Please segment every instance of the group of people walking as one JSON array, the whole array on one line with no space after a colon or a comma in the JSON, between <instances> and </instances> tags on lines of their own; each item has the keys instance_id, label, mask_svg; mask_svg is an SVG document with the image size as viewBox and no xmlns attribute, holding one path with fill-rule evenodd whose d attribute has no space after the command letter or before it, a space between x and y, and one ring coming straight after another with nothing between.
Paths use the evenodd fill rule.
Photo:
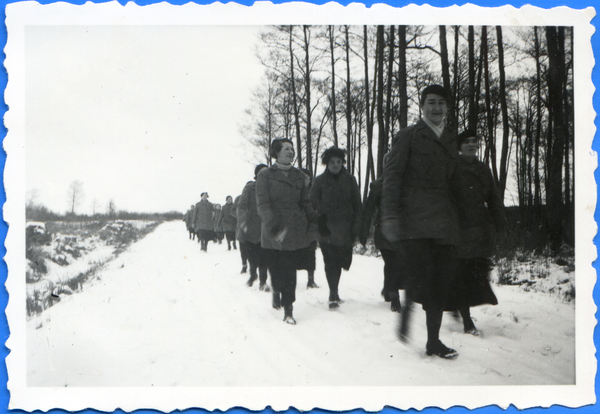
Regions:
<instances>
[{"instance_id":1,"label":"group of people walking","mask_svg":"<svg viewBox=\"0 0 600 414\"><path fill-rule=\"evenodd\" d=\"M239 241L245 273L247 259L250 264L249 287L259 278L259 290L268 291L267 274L271 274L272 308L283 309L285 323L294 324L293 307L296 297L296 270L307 269L309 276L308 287L318 287L314 280L316 246L320 246L329 292L329 308L335 309L343 302L338 293L342 269L350 270L354 245L359 240L364 246L373 226L375 244L384 259L384 283L382 294L391 304L392 311L399 312L398 336L405 342L409 336L410 313L407 309L410 302L420 303L426 313L427 342L426 353L444 358L455 358L458 354L439 340L443 311L461 312L465 334L480 335L470 316L470 307L486 303L496 304L497 300L490 287L488 279L495 244L494 235L504 229L506 221L503 204L488 167L477 160L478 136L472 131L465 131L457 137L445 128L446 92L441 85L429 85L421 94L420 105L422 117L415 125L402 130L394 137L391 148L384 160L383 176L371 183L369 195L363 207L356 179L345 168L345 151L336 147L329 148L321 155L325 171L313 180L309 171L292 166L295 156L293 144L289 139L276 139L271 143L270 156L274 161L271 166L260 164L255 169L255 180L246 184L241 195L232 204L230 196L220 215L233 218L234 239ZM204 193L187 220L199 235L204 250L211 235L203 233L214 227L202 224L208 217L208 195ZM406 290L404 311L400 301L399 290Z\"/></svg>"},{"instance_id":2,"label":"group of people walking","mask_svg":"<svg viewBox=\"0 0 600 414\"><path fill-rule=\"evenodd\" d=\"M202 192L200 201L196 204L191 206L184 216L184 221L189 234L189 238L193 240L196 238L201 245L201 250L207 252L208 241L214 241L220 244L226 238L229 251L233 243L233 248L237 249L235 236L236 224L237 219L232 197L227 196L225 205L215 204L208 201L209 196L207 192Z\"/></svg>"}]
</instances>

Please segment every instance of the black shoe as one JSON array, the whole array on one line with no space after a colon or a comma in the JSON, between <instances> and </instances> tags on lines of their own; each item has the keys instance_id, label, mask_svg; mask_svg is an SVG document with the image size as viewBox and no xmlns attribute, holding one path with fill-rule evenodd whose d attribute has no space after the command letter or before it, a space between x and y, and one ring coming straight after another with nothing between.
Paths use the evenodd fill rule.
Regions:
<instances>
[{"instance_id":1,"label":"black shoe","mask_svg":"<svg viewBox=\"0 0 600 414\"><path fill-rule=\"evenodd\" d=\"M283 321L284 321L289 324L294 325L297 323L293 317L292 312L293 308L291 306L289 307L284 308L284 316Z\"/></svg>"},{"instance_id":2,"label":"black shoe","mask_svg":"<svg viewBox=\"0 0 600 414\"><path fill-rule=\"evenodd\" d=\"M243 274L245 274L247 271L247 265L243 265L242 269L240 273Z\"/></svg>"},{"instance_id":3,"label":"black shoe","mask_svg":"<svg viewBox=\"0 0 600 414\"><path fill-rule=\"evenodd\" d=\"M314 278L309 278L307 285L307 288L319 288L319 286L314 282Z\"/></svg>"},{"instance_id":4,"label":"black shoe","mask_svg":"<svg viewBox=\"0 0 600 414\"><path fill-rule=\"evenodd\" d=\"M339 308L340 305L339 304L337 301L329 301L329 309L332 310Z\"/></svg>"},{"instance_id":5,"label":"black shoe","mask_svg":"<svg viewBox=\"0 0 600 414\"><path fill-rule=\"evenodd\" d=\"M252 277L246 282L248 283L246 283L248 287L251 287L256 279L257 278L252 278Z\"/></svg>"},{"instance_id":6,"label":"black shoe","mask_svg":"<svg viewBox=\"0 0 600 414\"><path fill-rule=\"evenodd\" d=\"M428 344L426 348L426 354L429 356L435 355L441 358L448 359L452 359L458 357L458 353L456 350L446 347L439 339L431 345Z\"/></svg>"},{"instance_id":7,"label":"black shoe","mask_svg":"<svg viewBox=\"0 0 600 414\"><path fill-rule=\"evenodd\" d=\"M272 307L275 309L280 309L281 307L281 299L280 292L273 291L272 294Z\"/></svg>"},{"instance_id":8,"label":"black shoe","mask_svg":"<svg viewBox=\"0 0 600 414\"><path fill-rule=\"evenodd\" d=\"M260 283L259 288L260 291L270 292L270 290L269 286L265 283Z\"/></svg>"}]
</instances>

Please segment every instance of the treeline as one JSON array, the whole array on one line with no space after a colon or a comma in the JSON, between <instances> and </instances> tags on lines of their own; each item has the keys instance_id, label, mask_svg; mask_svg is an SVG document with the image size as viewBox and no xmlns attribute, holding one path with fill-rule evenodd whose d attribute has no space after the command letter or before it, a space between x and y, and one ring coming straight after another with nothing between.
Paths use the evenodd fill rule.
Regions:
<instances>
[{"instance_id":1,"label":"treeline","mask_svg":"<svg viewBox=\"0 0 600 414\"><path fill-rule=\"evenodd\" d=\"M122 211L122 210L104 214L100 213L88 215L84 214L75 214L70 212L65 214L58 214L39 204L28 204L26 207L26 221L53 222L53 221L76 222L99 221L130 220L159 221L181 220L184 215L180 212L174 211L162 213L145 213Z\"/></svg>"},{"instance_id":2,"label":"treeline","mask_svg":"<svg viewBox=\"0 0 600 414\"><path fill-rule=\"evenodd\" d=\"M449 93L447 127L456 133L468 128L476 131L483 138L479 158L489 165L499 189L509 203L519 209L520 224L524 231L538 232L545 243L557 250L563 242L572 242L574 180L573 27L401 26L344 26L270 26L261 33L258 56L265 68L262 85L255 91L253 106L248 109L248 121L242 128L243 135L258 149L260 162L270 163L268 148L274 138L289 138L296 144L297 166L317 172L321 152L331 144L347 149L348 170L357 177L362 193L366 197L369 182L382 174L384 157L395 133L415 122L420 117L418 101L421 89L432 83L442 84Z\"/></svg>"}]
</instances>

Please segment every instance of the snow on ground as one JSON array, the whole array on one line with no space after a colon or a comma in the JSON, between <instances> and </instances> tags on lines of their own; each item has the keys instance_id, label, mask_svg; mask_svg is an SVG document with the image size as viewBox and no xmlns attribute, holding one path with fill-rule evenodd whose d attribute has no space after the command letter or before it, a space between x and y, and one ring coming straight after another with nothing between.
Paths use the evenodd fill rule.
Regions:
<instances>
[{"instance_id":1,"label":"snow on ground","mask_svg":"<svg viewBox=\"0 0 600 414\"><path fill-rule=\"evenodd\" d=\"M318 252L316 280L321 288L306 290L306 271L298 271L297 299L294 305L295 327L282 322L283 311L271 309L270 294L245 286L248 274L240 274L241 262L238 250L227 251L227 245L208 244L208 253L201 252L198 242L189 240L183 222L166 222L105 267L99 278L89 283L80 293L63 297L62 301L27 322L27 386L293 386L472 385L575 384L575 312L573 303L564 303L557 297L537 292L525 292L517 286L494 286L500 305L472 308L472 315L483 334L480 338L464 334L461 323L446 313L440 335L443 342L459 351L459 358L450 361L425 355L425 316L418 304L412 311L411 343L406 345L397 340L394 333L398 317L381 298L383 261L379 258L355 255L351 270L342 274L339 294L345 301L337 311L330 311L327 306L328 293L321 257Z\"/></svg>"}]
</instances>

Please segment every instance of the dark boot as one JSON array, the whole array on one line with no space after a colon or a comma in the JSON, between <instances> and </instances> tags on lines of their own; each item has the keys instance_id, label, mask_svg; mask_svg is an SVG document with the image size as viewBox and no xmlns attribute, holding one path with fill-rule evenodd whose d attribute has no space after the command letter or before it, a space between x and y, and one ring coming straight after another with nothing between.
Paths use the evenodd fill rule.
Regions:
<instances>
[{"instance_id":1,"label":"dark boot","mask_svg":"<svg viewBox=\"0 0 600 414\"><path fill-rule=\"evenodd\" d=\"M233 242L233 246L234 250L237 250L237 248L235 240Z\"/></svg>"},{"instance_id":2,"label":"dark boot","mask_svg":"<svg viewBox=\"0 0 600 414\"><path fill-rule=\"evenodd\" d=\"M467 306L467 308L460 309L460 314L462 318L463 323L464 331L466 334L470 334L474 336L480 336L480 332L475 326L473 320L470 315L470 310Z\"/></svg>"},{"instance_id":3,"label":"dark boot","mask_svg":"<svg viewBox=\"0 0 600 414\"><path fill-rule=\"evenodd\" d=\"M308 279L307 288L319 288L319 286L315 283L314 278L314 271L309 271L308 274Z\"/></svg>"},{"instance_id":4,"label":"dark boot","mask_svg":"<svg viewBox=\"0 0 600 414\"><path fill-rule=\"evenodd\" d=\"M280 292L273 291L272 294L272 307L275 309L280 309L281 307L281 296Z\"/></svg>"},{"instance_id":5,"label":"dark boot","mask_svg":"<svg viewBox=\"0 0 600 414\"><path fill-rule=\"evenodd\" d=\"M337 309L339 306L341 302L337 293L338 292L330 291L329 300L329 309Z\"/></svg>"},{"instance_id":6,"label":"dark boot","mask_svg":"<svg viewBox=\"0 0 600 414\"><path fill-rule=\"evenodd\" d=\"M259 289L261 291L270 292L270 289L268 285L264 282L260 282Z\"/></svg>"},{"instance_id":7,"label":"dark boot","mask_svg":"<svg viewBox=\"0 0 600 414\"><path fill-rule=\"evenodd\" d=\"M247 266L248 265L244 264L240 273L243 274L245 274L247 271Z\"/></svg>"},{"instance_id":8,"label":"dark boot","mask_svg":"<svg viewBox=\"0 0 600 414\"><path fill-rule=\"evenodd\" d=\"M391 311L400 313L402 309L401 305L398 291L393 291L389 293L389 294L391 305Z\"/></svg>"},{"instance_id":9,"label":"dark boot","mask_svg":"<svg viewBox=\"0 0 600 414\"><path fill-rule=\"evenodd\" d=\"M293 325L297 324L296 323L295 319L293 317L292 313L293 307L291 306L284 308L284 316L283 320L287 323Z\"/></svg>"},{"instance_id":10,"label":"dark boot","mask_svg":"<svg viewBox=\"0 0 600 414\"><path fill-rule=\"evenodd\" d=\"M257 278L255 275L252 275L249 279L246 284L247 284L248 287L251 287L252 286L254 282Z\"/></svg>"}]
</instances>

